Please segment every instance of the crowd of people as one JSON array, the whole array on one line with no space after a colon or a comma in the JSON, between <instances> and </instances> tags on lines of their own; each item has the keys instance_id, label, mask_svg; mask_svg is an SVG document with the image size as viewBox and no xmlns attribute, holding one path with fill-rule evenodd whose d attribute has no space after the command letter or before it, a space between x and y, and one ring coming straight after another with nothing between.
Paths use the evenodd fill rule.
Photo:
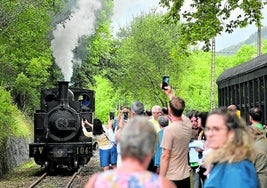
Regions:
<instances>
[{"instance_id":1,"label":"crowd of people","mask_svg":"<svg viewBox=\"0 0 267 188\"><path fill-rule=\"evenodd\" d=\"M192 110L185 114L185 102L181 97L175 96L170 86L166 86L163 90L169 99L168 107L162 107L158 105L154 105L150 110L145 110L143 104L139 101L134 101L130 108L126 107L119 110L118 115L115 119L109 119L108 124L104 127L99 119L95 119L92 125L86 120L81 122L84 134L89 137L95 137L99 145L100 164L104 171L97 173L90 177L86 187L120 187L124 188L129 187L168 187L191 188L221 188L225 187L246 188L262 188L267 187L267 143L265 126L261 124L262 114L261 109L257 107L249 109L249 125L243 120L236 106L232 105L211 110L211 112ZM91 126L93 131L88 133L85 128L86 125Z\"/></svg>"}]
</instances>

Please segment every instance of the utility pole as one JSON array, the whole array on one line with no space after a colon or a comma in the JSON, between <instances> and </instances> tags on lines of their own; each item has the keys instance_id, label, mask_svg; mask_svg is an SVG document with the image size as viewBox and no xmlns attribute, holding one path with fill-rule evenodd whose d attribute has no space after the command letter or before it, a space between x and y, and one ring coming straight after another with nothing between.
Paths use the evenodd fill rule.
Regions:
<instances>
[{"instance_id":1,"label":"utility pole","mask_svg":"<svg viewBox=\"0 0 267 188\"><path fill-rule=\"evenodd\" d=\"M258 32L257 43L257 54L258 56L262 55L262 40L261 31L261 27L259 24L258 28ZM267 3L267 1L265 2L264 2L261 0L262 6L264 6L264 3Z\"/></svg>"},{"instance_id":2,"label":"utility pole","mask_svg":"<svg viewBox=\"0 0 267 188\"><path fill-rule=\"evenodd\" d=\"M261 38L261 26L258 26L258 32L257 43L258 45L257 50L257 54L258 56L262 55L262 51L261 48L262 44L260 43L262 43Z\"/></svg>"},{"instance_id":3,"label":"utility pole","mask_svg":"<svg viewBox=\"0 0 267 188\"><path fill-rule=\"evenodd\" d=\"M215 38L213 38L212 41L212 53L211 70L211 76L210 93L210 109L214 109L216 106L216 69L215 52Z\"/></svg>"}]
</instances>

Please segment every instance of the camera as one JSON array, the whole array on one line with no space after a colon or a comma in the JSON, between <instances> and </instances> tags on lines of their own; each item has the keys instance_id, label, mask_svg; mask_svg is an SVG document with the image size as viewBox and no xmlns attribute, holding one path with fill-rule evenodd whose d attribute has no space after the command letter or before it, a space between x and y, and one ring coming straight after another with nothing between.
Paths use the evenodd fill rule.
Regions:
<instances>
[{"instance_id":1,"label":"camera","mask_svg":"<svg viewBox=\"0 0 267 188\"><path fill-rule=\"evenodd\" d=\"M86 118L84 117L81 119L84 121L86 121Z\"/></svg>"},{"instance_id":2,"label":"camera","mask_svg":"<svg viewBox=\"0 0 267 188\"><path fill-rule=\"evenodd\" d=\"M128 120L128 112L123 112L123 118L124 120Z\"/></svg>"},{"instance_id":3,"label":"camera","mask_svg":"<svg viewBox=\"0 0 267 188\"><path fill-rule=\"evenodd\" d=\"M110 111L109 116L110 120L113 120L115 115L114 111Z\"/></svg>"},{"instance_id":4,"label":"camera","mask_svg":"<svg viewBox=\"0 0 267 188\"><path fill-rule=\"evenodd\" d=\"M162 89L166 89L164 87L168 86L169 84L170 77L168 76L163 76L162 79Z\"/></svg>"}]
</instances>

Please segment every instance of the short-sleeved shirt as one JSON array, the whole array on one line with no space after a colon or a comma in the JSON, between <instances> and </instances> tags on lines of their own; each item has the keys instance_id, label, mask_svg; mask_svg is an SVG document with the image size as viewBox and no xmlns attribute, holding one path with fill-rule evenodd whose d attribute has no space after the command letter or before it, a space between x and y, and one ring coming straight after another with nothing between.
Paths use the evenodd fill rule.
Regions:
<instances>
[{"instance_id":1,"label":"short-sleeved shirt","mask_svg":"<svg viewBox=\"0 0 267 188\"><path fill-rule=\"evenodd\" d=\"M260 123L257 123L255 124L252 125L258 128L258 129L263 130L263 125Z\"/></svg>"},{"instance_id":2,"label":"short-sleeved shirt","mask_svg":"<svg viewBox=\"0 0 267 188\"><path fill-rule=\"evenodd\" d=\"M189 149L188 147L192 134L192 127L191 122L187 119L182 118L184 119L181 121L176 121L172 122L169 126L165 127L161 144L161 147L171 151L171 154L169 163L166 175L167 179L172 180L182 180L189 177L190 175L188 165L188 153Z\"/></svg>"},{"instance_id":3,"label":"short-sleeved shirt","mask_svg":"<svg viewBox=\"0 0 267 188\"><path fill-rule=\"evenodd\" d=\"M119 172L115 170L108 170L110 171L105 171L99 174L96 179L94 185L95 188L109 187L130 188L142 187L143 188L159 188L163 187L162 185L162 181L161 177L156 174L153 173L148 171L140 172L132 172L128 173L124 172Z\"/></svg>"},{"instance_id":4,"label":"short-sleeved shirt","mask_svg":"<svg viewBox=\"0 0 267 188\"><path fill-rule=\"evenodd\" d=\"M152 118L153 119L148 120L151 122L152 122L156 132L158 133L160 130L160 126L157 120L156 120Z\"/></svg>"}]
</instances>

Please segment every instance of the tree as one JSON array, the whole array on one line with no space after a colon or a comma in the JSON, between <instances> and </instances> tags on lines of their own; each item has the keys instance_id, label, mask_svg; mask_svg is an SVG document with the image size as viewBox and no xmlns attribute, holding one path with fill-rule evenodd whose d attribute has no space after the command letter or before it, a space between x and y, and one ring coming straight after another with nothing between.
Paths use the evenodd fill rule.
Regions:
<instances>
[{"instance_id":1,"label":"tree","mask_svg":"<svg viewBox=\"0 0 267 188\"><path fill-rule=\"evenodd\" d=\"M1 26L0 35L0 50L1 54L0 59L1 71L0 69L1 81L1 85L10 90L13 98L21 110L26 111L31 114L36 106L39 104L39 93L41 88L52 83L48 81L50 68L52 65L52 60L49 40L48 40L47 35L51 28L50 24L51 20L52 12L56 11L61 1L59 0L54 1L50 0L39 1L31 0L23 0L21 1L17 0L11 1L5 0L1 2L1 15L0 22Z\"/></svg>"},{"instance_id":2,"label":"tree","mask_svg":"<svg viewBox=\"0 0 267 188\"><path fill-rule=\"evenodd\" d=\"M166 74L171 77L171 82L175 83L178 79L180 75L178 73L180 64L183 63L181 54L180 62L172 57L172 50L176 50L180 40L180 28L178 24L169 25L162 23L162 15L152 12L146 15L142 15L134 19L132 23L119 34L118 43L116 44L115 61L119 67L118 72L113 79L116 87L120 88L120 90L122 97L127 96L130 92L134 99L142 100L142 102L150 105L157 104L166 105L165 99L163 93L160 89L161 77Z\"/></svg>"},{"instance_id":3,"label":"tree","mask_svg":"<svg viewBox=\"0 0 267 188\"><path fill-rule=\"evenodd\" d=\"M181 0L160 0L160 5L167 8L168 12L164 19L169 23L176 22L182 22L183 32L183 38L191 44L195 44L199 41L205 41L207 45L209 44L208 40L223 32L231 33L236 28L241 27L239 28L245 27L249 24L255 23L258 27L262 25L261 20L263 17L261 11L263 8L264 3L260 0L252 0L248 1L236 0L230 0L226 1L220 0L196 0L190 1L189 7L183 7L187 1Z\"/></svg>"}]
</instances>

